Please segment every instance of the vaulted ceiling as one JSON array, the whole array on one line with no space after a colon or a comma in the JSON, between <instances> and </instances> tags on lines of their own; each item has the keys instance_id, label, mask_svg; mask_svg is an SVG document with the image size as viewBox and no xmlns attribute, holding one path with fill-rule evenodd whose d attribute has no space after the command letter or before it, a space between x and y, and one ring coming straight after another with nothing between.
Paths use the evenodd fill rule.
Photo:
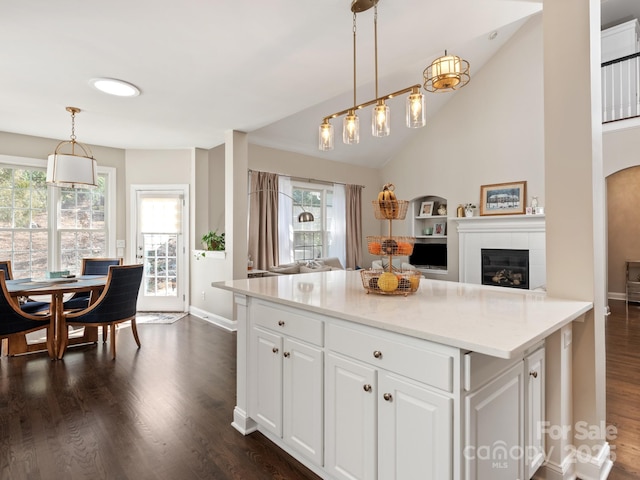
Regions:
<instances>
[{"instance_id":1,"label":"vaulted ceiling","mask_svg":"<svg viewBox=\"0 0 640 480\"><path fill-rule=\"evenodd\" d=\"M353 96L352 17L349 0L244 0L224 1L112 0L108 2L24 0L0 3L0 131L66 140L70 133L70 118L64 107L75 106L83 109L76 119L76 136L84 143L122 148L158 149L196 147L208 149L223 143L225 130L248 131L250 142L335 160L371 166L381 165L416 131L404 128L404 97L391 100L392 136L375 140L368 133L370 112L361 113L361 145L348 147L337 139L335 151L322 153L317 150L317 128L323 116L351 106ZM446 49L470 61L473 75L530 16L541 10L541 2L524 0L381 0L378 7L379 90L382 95L421 82L423 69ZM374 98L373 10L357 15L358 103ZM138 86L143 94L134 98L111 97L94 89L88 80L97 77L121 78ZM433 116L452 94L426 94L429 116ZM640 3L634 0L605 0L602 8L622 2ZM495 30L499 35L492 41L488 36Z\"/></svg>"}]
</instances>

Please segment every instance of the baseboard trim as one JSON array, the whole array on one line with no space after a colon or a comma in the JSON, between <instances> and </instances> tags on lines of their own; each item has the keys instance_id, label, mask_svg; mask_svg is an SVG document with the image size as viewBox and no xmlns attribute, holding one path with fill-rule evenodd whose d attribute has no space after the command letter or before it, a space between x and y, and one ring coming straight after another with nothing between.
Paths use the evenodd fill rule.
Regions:
<instances>
[{"instance_id":1,"label":"baseboard trim","mask_svg":"<svg viewBox=\"0 0 640 480\"><path fill-rule=\"evenodd\" d=\"M189 309L189 313L197 317L221 328L228 331L233 332L237 331L237 322L226 318L216 314L200 309L196 307L190 306Z\"/></svg>"},{"instance_id":2,"label":"baseboard trim","mask_svg":"<svg viewBox=\"0 0 640 480\"><path fill-rule=\"evenodd\" d=\"M534 480L577 480L575 469L575 456L573 452L564 458L561 464L548 461L543 464L535 473L533 477Z\"/></svg>"},{"instance_id":3,"label":"baseboard trim","mask_svg":"<svg viewBox=\"0 0 640 480\"><path fill-rule=\"evenodd\" d=\"M579 448L576 457L576 473L581 480L605 480L608 476L613 466L613 462L610 457L611 451L609 443L605 442L598 450L595 456L584 452Z\"/></svg>"},{"instance_id":4,"label":"baseboard trim","mask_svg":"<svg viewBox=\"0 0 640 480\"><path fill-rule=\"evenodd\" d=\"M608 292L608 299L616 300L620 300L624 301L626 300L626 296L625 293L613 292Z\"/></svg>"},{"instance_id":5,"label":"baseboard trim","mask_svg":"<svg viewBox=\"0 0 640 480\"><path fill-rule=\"evenodd\" d=\"M233 421L231 424L234 428L242 434L247 435L257 430L258 426L256 422L248 417L245 411L241 409L236 405L233 412Z\"/></svg>"}]
</instances>

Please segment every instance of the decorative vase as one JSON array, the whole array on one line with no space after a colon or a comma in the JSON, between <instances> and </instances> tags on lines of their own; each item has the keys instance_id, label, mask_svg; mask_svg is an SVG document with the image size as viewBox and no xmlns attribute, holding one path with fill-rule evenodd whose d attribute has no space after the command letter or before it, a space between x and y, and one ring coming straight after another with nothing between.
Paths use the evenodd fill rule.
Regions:
<instances>
[{"instance_id":1,"label":"decorative vase","mask_svg":"<svg viewBox=\"0 0 640 480\"><path fill-rule=\"evenodd\" d=\"M465 208L465 217L473 217L473 209L471 208Z\"/></svg>"}]
</instances>

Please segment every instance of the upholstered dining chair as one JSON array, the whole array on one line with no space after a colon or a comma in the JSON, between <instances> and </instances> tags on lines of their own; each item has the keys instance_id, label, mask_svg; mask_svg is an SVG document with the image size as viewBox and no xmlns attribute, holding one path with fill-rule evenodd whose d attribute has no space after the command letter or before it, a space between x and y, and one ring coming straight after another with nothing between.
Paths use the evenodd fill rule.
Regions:
<instances>
[{"instance_id":1,"label":"upholstered dining chair","mask_svg":"<svg viewBox=\"0 0 640 480\"><path fill-rule=\"evenodd\" d=\"M37 316L26 313L19 309L9 294L7 289L4 269L0 269L0 341L16 333L27 333L43 329L47 329L47 349L51 357L54 357L53 348L53 343L54 337L50 319L50 315L39 315Z\"/></svg>"},{"instance_id":2,"label":"upholstered dining chair","mask_svg":"<svg viewBox=\"0 0 640 480\"><path fill-rule=\"evenodd\" d=\"M58 358L62 358L67 347L68 331L68 326L110 326L110 347L112 358L116 358L116 324L130 320L133 335L139 349L141 344L139 339L135 317L138 296L143 274L143 265L124 265L120 266L110 266L105 287L98 299L86 309L76 312L66 312L62 315L60 328L61 336L61 344L58 351Z\"/></svg>"},{"instance_id":3,"label":"upholstered dining chair","mask_svg":"<svg viewBox=\"0 0 640 480\"><path fill-rule=\"evenodd\" d=\"M107 275L111 265L122 265L122 258L83 258L81 274L84 275ZM85 309L89 306L90 296L90 292L77 292L73 296L63 303L63 310L80 310Z\"/></svg>"},{"instance_id":4,"label":"upholstered dining chair","mask_svg":"<svg viewBox=\"0 0 640 480\"><path fill-rule=\"evenodd\" d=\"M26 302L22 303L20 307L23 312L30 314L41 313L41 312L45 313L49 311L50 307L50 303L48 302L38 301L27 298ZM0 271L3 271L5 275L5 280L12 280L13 278L12 269L10 260L2 260L0 263Z\"/></svg>"}]
</instances>

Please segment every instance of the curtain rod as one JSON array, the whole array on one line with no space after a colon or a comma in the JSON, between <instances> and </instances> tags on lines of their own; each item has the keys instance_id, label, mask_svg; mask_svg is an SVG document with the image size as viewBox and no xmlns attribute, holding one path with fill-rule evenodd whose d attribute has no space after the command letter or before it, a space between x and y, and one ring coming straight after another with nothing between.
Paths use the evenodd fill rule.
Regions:
<instances>
[{"instance_id":1,"label":"curtain rod","mask_svg":"<svg viewBox=\"0 0 640 480\"><path fill-rule=\"evenodd\" d=\"M263 172L266 173L276 173L277 175L290 177L292 180L299 181L306 181L309 183L316 183L330 185L336 184L341 185L350 185L342 182L333 182L329 181L310 178L293 176L285 174L274 172ZM248 172L262 172L250 169L249 169ZM367 188L363 185L361 185L353 184L362 188Z\"/></svg>"}]
</instances>

